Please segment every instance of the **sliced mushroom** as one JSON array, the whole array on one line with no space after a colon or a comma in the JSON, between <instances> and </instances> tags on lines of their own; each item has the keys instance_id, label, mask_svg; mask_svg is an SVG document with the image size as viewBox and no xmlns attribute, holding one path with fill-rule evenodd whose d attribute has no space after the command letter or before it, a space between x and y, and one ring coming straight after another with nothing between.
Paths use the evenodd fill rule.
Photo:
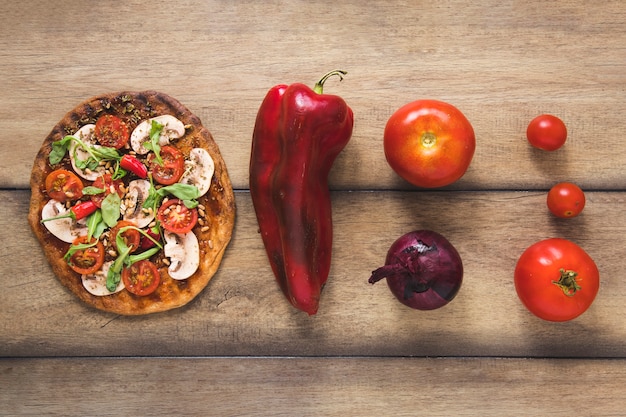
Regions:
<instances>
[{"instance_id":1,"label":"sliced mushroom","mask_svg":"<svg viewBox=\"0 0 626 417\"><path fill-rule=\"evenodd\" d=\"M118 292L124 289L125 287L121 279L114 292L110 292L107 288L106 283L107 279L107 275L110 267L114 261L109 261L104 263L101 269L95 273L87 275L83 274L81 277L84 288L93 295L98 296L107 296Z\"/></svg>"},{"instance_id":2,"label":"sliced mushroom","mask_svg":"<svg viewBox=\"0 0 626 417\"><path fill-rule=\"evenodd\" d=\"M60 218L62 219L50 220L43 223L46 228L55 236L64 242L71 243L78 237L87 235L88 229L85 223L85 220L76 221L70 218ZM68 211L62 202L52 199L43 207L41 216L42 220L62 215Z\"/></svg>"},{"instance_id":3,"label":"sliced mushroom","mask_svg":"<svg viewBox=\"0 0 626 417\"><path fill-rule=\"evenodd\" d=\"M166 243L164 247L164 255L170 259L170 265L168 269L169 274L173 279L182 280L189 278L199 267L200 255L198 239L194 233L190 232L183 234L178 234L166 231L164 237Z\"/></svg>"},{"instance_id":4,"label":"sliced mushroom","mask_svg":"<svg viewBox=\"0 0 626 417\"><path fill-rule=\"evenodd\" d=\"M185 126L180 120L173 116L169 115L161 115L141 122L133 131L131 134L130 141L132 149L138 154L145 155L150 151L143 145L150 140L149 136L152 125L152 121L156 121L163 126L159 139L159 145L163 146L169 144L171 139L180 138L185 134Z\"/></svg>"},{"instance_id":5,"label":"sliced mushroom","mask_svg":"<svg viewBox=\"0 0 626 417\"><path fill-rule=\"evenodd\" d=\"M84 161L89 158L89 153L85 150L77 142L72 141L69 147L69 153L72 166L75 172L84 179L91 181L95 181L104 172L105 168L104 166L99 166L94 170L86 170L80 169L77 165L77 160ZM73 136L79 139L83 142L96 148L100 146L96 144L96 140L93 134L95 128L95 124L87 124L80 128Z\"/></svg>"},{"instance_id":6,"label":"sliced mushroom","mask_svg":"<svg viewBox=\"0 0 626 417\"><path fill-rule=\"evenodd\" d=\"M139 228L143 228L149 225L155 218L155 214L152 209L146 209L142 207L149 194L151 185L148 180L138 179L131 181L128 185L128 189L121 206L121 212L124 220L131 221Z\"/></svg>"},{"instance_id":7,"label":"sliced mushroom","mask_svg":"<svg viewBox=\"0 0 626 417\"><path fill-rule=\"evenodd\" d=\"M203 148L193 148L190 152L189 159L185 161L185 171L179 182L196 186L199 190L201 196L207 193L210 187L212 178L214 171L214 162L208 151Z\"/></svg>"}]
</instances>

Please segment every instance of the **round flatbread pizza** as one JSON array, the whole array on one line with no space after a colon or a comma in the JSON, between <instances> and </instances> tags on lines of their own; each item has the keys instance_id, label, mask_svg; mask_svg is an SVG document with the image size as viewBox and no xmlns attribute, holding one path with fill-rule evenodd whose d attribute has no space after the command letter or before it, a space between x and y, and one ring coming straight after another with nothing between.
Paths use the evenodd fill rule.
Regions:
<instances>
[{"instance_id":1,"label":"round flatbread pizza","mask_svg":"<svg viewBox=\"0 0 626 417\"><path fill-rule=\"evenodd\" d=\"M100 310L125 315L139 315L165 311L185 305L197 296L207 285L218 269L231 238L235 219L234 195L226 167L216 142L197 116L172 97L155 91L110 93L89 99L65 115L46 138L35 159L30 181L32 193L28 220L58 280L81 300Z\"/></svg>"}]
</instances>

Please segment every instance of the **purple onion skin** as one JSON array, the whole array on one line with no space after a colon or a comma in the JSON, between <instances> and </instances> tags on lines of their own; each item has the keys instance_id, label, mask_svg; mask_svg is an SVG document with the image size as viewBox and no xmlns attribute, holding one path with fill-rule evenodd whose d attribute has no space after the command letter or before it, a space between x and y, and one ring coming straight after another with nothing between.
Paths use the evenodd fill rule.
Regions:
<instances>
[{"instance_id":1,"label":"purple onion skin","mask_svg":"<svg viewBox=\"0 0 626 417\"><path fill-rule=\"evenodd\" d=\"M439 308L450 302L457 294L462 282L463 274L463 268L462 261L455 247L443 236L435 232L427 230L418 230L407 233L396 240L389 248L384 266L373 271L368 283L374 284L385 277L391 291L400 302L414 309L423 310L431 310Z\"/></svg>"}]
</instances>

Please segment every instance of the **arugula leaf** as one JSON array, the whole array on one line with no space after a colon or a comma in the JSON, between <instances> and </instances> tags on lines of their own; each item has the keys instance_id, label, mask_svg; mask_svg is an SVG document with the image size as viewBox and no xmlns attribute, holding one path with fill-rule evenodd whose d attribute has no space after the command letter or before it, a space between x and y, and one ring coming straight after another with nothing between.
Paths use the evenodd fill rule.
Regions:
<instances>
[{"instance_id":1,"label":"arugula leaf","mask_svg":"<svg viewBox=\"0 0 626 417\"><path fill-rule=\"evenodd\" d=\"M169 194L173 195L183 201L186 207L191 208L198 206L198 202L196 199L200 196L200 192L198 188L194 185L181 183L176 183L171 185L163 187L157 190L157 194L163 198Z\"/></svg>"},{"instance_id":2,"label":"arugula leaf","mask_svg":"<svg viewBox=\"0 0 626 417\"><path fill-rule=\"evenodd\" d=\"M107 195L102 202L101 206L102 216L104 222L107 226L112 227L116 224L120 216L121 197L117 193L113 192L113 193Z\"/></svg>"},{"instance_id":3,"label":"arugula leaf","mask_svg":"<svg viewBox=\"0 0 626 417\"><path fill-rule=\"evenodd\" d=\"M70 246L63 259L67 261L72 257L74 253L80 250L84 250L94 246L97 244L97 239L90 243L85 243L73 244Z\"/></svg>"},{"instance_id":4,"label":"arugula leaf","mask_svg":"<svg viewBox=\"0 0 626 417\"><path fill-rule=\"evenodd\" d=\"M106 225L102 219L102 213L100 209L98 209L87 218L88 235L88 240L90 240L92 236L98 239L106 229Z\"/></svg>"},{"instance_id":5,"label":"arugula leaf","mask_svg":"<svg viewBox=\"0 0 626 417\"><path fill-rule=\"evenodd\" d=\"M141 230L133 226L127 226L121 228L117 234L116 239L116 245L118 253L118 256L109 269L107 274L106 287L110 292L114 292L120 282L122 269L129 266L138 261L149 258L161 250L162 246L157 242L157 246L136 255L130 255L132 247L127 246L123 238L124 232L129 229L135 229L144 234L146 233Z\"/></svg>"},{"instance_id":6,"label":"arugula leaf","mask_svg":"<svg viewBox=\"0 0 626 417\"><path fill-rule=\"evenodd\" d=\"M85 186L82 191L84 195L95 195L104 193L106 191L105 189L92 186Z\"/></svg>"},{"instance_id":7,"label":"arugula leaf","mask_svg":"<svg viewBox=\"0 0 626 417\"><path fill-rule=\"evenodd\" d=\"M154 152L157 163L162 166L163 165L163 161L160 154L161 146L160 148L159 140L164 127L165 126L153 120L152 119L149 135L150 141L144 144L144 147Z\"/></svg>"},{"instance_id":8,"label":"arugula leaf","mask_svg":"<svg viewBox=\"0 0 626 417\"><path fill-rule=\"evenodd\" d=\"M70 135L66 135L62 140L56 141L52 143L52 149L49 155L49 161L51 165L59 164L67 152L72 140L76 138Z\"/></svg>"}]
</instances>

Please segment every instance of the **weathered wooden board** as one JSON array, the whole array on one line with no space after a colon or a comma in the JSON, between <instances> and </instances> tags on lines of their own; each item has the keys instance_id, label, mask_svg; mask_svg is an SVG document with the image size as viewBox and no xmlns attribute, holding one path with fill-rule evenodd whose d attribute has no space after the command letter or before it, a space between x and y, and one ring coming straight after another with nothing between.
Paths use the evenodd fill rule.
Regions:
<instances>
[{"instance_id":1,"label":"weathered wooden board","mask_svg":"<svg viewBox=\"0 0 626 417\"><path fill-rule=\"evenodd\" d=\"M626 178L624 167L626 94L626 2L590 3L584 0L540 1L329 1L280 0L262 1L100 2L28 0L3 4L0 16L0 76L4 82L0 102L0 238L4 248L0 253L0 415L110 415L137 414L170 415L489 415L622 416L626 352L624 256ZM158 89L179 99L202 119L220 146L235 189L238 209L235 233L221 268L208 288L190 306L150 317L120 317L88 309L56 282L26 222L33 157L47 134L64 114L85 99L106 91ZM303 82L312 85L326 72L337 67L349 71L344 81L329 80L325 92L342 95L355 112L354 136L330 172L336 234L332 270L317 317L308 317L290 308L273 280L258 233L248 191L249 150L256 112L268 88L279 83ZM417 190L398 178L386 164L381 142L387 118L401 105L419 98L443 99L459 107L473 124L478 141L474 160L463 179L441 191ZM511 281L515 263L522 250L537 240L555 236L566 237L582 245L597 261L601 275L601 289L590 311L570 323L547 323L533 317L519 303ZM411 311L395 301L385 284L367 285L370 272L382 263L388 246L402 233L419 228L430 228L447 236L463 257L466 278L455 301L432 313ZM584 215L566 222L552 218L544 207L545 190L561 179L577 182L588 194ZM564 148L551 154L530 148L525 139L527 122L540 113L554 113L566 122L570 136Z\"/></svg>"}]
</instances>

